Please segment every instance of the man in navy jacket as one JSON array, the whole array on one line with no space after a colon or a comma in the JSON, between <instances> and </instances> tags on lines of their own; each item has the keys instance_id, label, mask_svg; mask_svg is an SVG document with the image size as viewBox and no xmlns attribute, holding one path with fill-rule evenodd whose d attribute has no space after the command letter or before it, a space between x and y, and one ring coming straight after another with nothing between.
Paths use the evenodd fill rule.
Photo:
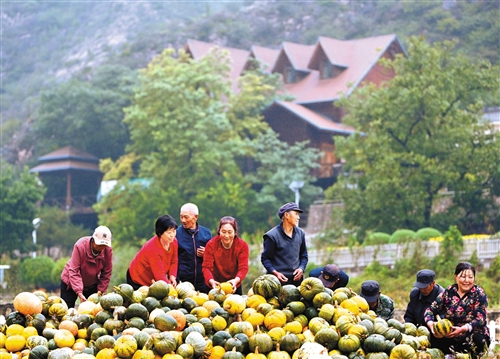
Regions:
<instances>
[{"instance_id":1,"label":"man in navy jacket","mask_svg":"<svg viewBox=\"0 0 500 359\"><path fill-rule=\"evenodd\" d=\"M299 286L303 278L303 274L308 262L308 254L305 241L305 232L298 226L300 215L303 211L296 203L290 202L282 206L278 211L278 216L282 219L281 223L264 234L264 249L261 255L261 261L268 274L272 274L276 276L283 285L291 284Z\"/></svg>"},{"instance_id":2,"label":"man in navy jacket","mask_svg":"<svg viewBox=\"0 0 500 359\"><path fill-rule=\"evenodd\" d=\"M180 220L183 226L179 226L176 231L176 236L178 243L178 280L191 282L194 286L196 291L207 293L209 289L205 283L202 271L202 267L204 252L206 244L212 237L211 231L197 223L199 211L197 206L192 203L185 203L180 210Z\"/></svg>"}]
</instances>

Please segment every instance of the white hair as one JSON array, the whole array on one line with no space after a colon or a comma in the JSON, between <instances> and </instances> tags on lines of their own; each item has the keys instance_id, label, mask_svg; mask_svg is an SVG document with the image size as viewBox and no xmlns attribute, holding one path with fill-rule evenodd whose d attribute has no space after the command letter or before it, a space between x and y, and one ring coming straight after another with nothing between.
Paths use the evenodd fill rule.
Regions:
<instances>
[{"instance_id":1,"label":"white hair","mask_svg":"<svg viewBox=\"0 0 500 359\"><path fill-rule=\"evenodd\" d=\"M187 212L191 213L195 215L199 215L199 211L197 206L195 204L191 203L186 203L180 208L180 212Z\"/></svg>"}]
</instances>

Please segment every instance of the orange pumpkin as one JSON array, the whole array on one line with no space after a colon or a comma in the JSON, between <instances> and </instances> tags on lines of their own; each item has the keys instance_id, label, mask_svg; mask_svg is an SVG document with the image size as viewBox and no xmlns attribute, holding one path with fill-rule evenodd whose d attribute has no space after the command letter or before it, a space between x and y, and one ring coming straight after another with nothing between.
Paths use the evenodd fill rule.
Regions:
<instances>
[{"instance_id":1,"label":"orange pumpkin","mask_svg":"<svg viewBox=\"0 0 500 359\"><path fill-rule=\"evenodd\" d=\"M20 292L15 298L13 303L15 310L25 315L31 315L38 314L42 313L42 303L39 297L33 293L27 292Z\"/></svg>"},{"instance_id":2,"label":"orange pumpkin","mask_svg":"<svg viewBox=\"0 0 500 359\"><path fill-rule=\"evenodd\" d=\"M78 325L74 322L70 320L64 320L60 322L58 328L61 329L65 329L69 331L74 337L78 336Z\"/></svg>"}]
</instances>

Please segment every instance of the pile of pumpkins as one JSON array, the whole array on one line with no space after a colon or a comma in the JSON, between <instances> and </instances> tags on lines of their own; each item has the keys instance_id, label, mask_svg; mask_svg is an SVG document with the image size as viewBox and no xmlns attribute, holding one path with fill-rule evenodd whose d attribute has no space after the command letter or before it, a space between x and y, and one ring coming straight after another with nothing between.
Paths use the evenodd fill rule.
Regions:
<instances>
[{"instance_id":1,"label":"pile of pumpkins","mask_svg":"<svg viewBox=\"0 0 500 359\"><path fill-rule=\"evenodd\" d=\"M69 308L59 296L49 296L43 291L18 293L14 301L14 310L0 324L0 359L107 359L120 358L143 359L309 359L333 358L341 359L445 359L440 349L429 348L430 333L428 329L392 319L385 321L370 310L367 301L348 288L340 288L333 291L324 287L320 280L312 277L304 279L300 286L282 285L275 276L268 274L257 277L247 295L232 294L231 284L225 282L207 294L194 291L192 283L182 282L175 287L160 280L135 291L128 283L115 286L112 292L100 296L94 294L76 308ZM439 329L446 330L446 325Z\"/></svg>"}]
</instances>

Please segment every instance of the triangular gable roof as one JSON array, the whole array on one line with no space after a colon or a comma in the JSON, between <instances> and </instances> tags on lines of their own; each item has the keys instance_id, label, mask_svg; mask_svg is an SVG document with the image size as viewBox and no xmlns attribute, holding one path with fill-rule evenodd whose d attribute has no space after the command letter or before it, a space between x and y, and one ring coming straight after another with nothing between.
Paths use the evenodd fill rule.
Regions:
<instances>
[{"instance_id":1,"label":"triangular gable roof","mask_svg":"<svg viewBox=\"0 0 500 359\"><path fill-rule=\"evenodd\" d=\"M271 72L271 66L273 66L279 54L280 50L253 45L250 51L249 56L254 58L262 64L265 72ZM248 66L245 64L245 68Z\"/></svg>"},{"instance_id":2,"label":"triangular gable roof","mask_svg":"<svg viewBox=\"0 0 500 359\"><path fill-rule=\"evenodd\" d=\"M313 126L322 131L332 132L333 134L349 135L355 132L354 128L340 123L335 122L305 107L295 103L278 100L272 104L267 108L269 109L274 106L278 106L292 113Z\"/></svg>"},{"instance_id":3,"label":"triangular gable roof","mask_svg":"<svg viewBox=\"0 0 500 359\"><path fill-rule=\"evenodd\" d=\"M283 67L287 59L295 70L305 73L309 73L311 71L308 67L309 61L315 49L315 45L305 45L288 42L283 42L278 56L274 65L273 64L272 72L283 72Z\"/></svg>"},{"instance_id":4,"label":"triangular gable roof","mask_svg":"<svg viewBox=\"0 0 500 359\"><path fill-rule=\"evenodd\" d=\"M215 45L213 44L191 39L188 39L186 44L185 49L195 60L198 59L208 53L212 48L217 47L222 50L228 51L231 62L231 68L230 77L233 82L233 90L237 90L237 80L241 75L249 55L249 51L233 48Z\"/></svg>"},{"instance_id":5,"label":"triangular gable roof","mask_svg":"<svg viewBox=\"0 0 500 359\"><path fill-rule=\"evenodd\" d=\"M38 158L41 164L30 169L31 173L49 172L71 170L82 170L90 172L101 172L98 165L100 159L88 153L71 146L66 146Z\"/></svg>"},{"instance_id":6,"label":"triangular gable roof","mask_svg":"<svg viewBox=\"0 0 500 359\"><path fill-rule=\"evenodd\" d=\"M342 54L337 57L338 61L345 63L348 67L337 76L333 78L325 79L321 79L317 70L311 70L310 74L297 83L291 83L284 85L288 92L296 97L294 103L307 103L328 102L336 100L343 94L349 95L363 80L370 70L374 67L381 57L391 44L395 43L404 51L396 36L392 34L388 35L345 41L329 41L325 38L316 46L337 45L342 46L342 49L334 50L333 49L327 50L329 53Z\"/></svg>"},{"instance_id":7,"label":"triangular gable roof","mask_svg":"<svg viewBox=\"0 0 500 359\"><path fill-rule=\"evenodd\" d=\"M349 43L345 41L331 38L323 37L319 36L318 40L313 54L308 65L308 67L315 70L319 70L319 58L321 54L325 55L332 65L347 68L348 66L350 54Z\"/></svg>"}]
</instances>

